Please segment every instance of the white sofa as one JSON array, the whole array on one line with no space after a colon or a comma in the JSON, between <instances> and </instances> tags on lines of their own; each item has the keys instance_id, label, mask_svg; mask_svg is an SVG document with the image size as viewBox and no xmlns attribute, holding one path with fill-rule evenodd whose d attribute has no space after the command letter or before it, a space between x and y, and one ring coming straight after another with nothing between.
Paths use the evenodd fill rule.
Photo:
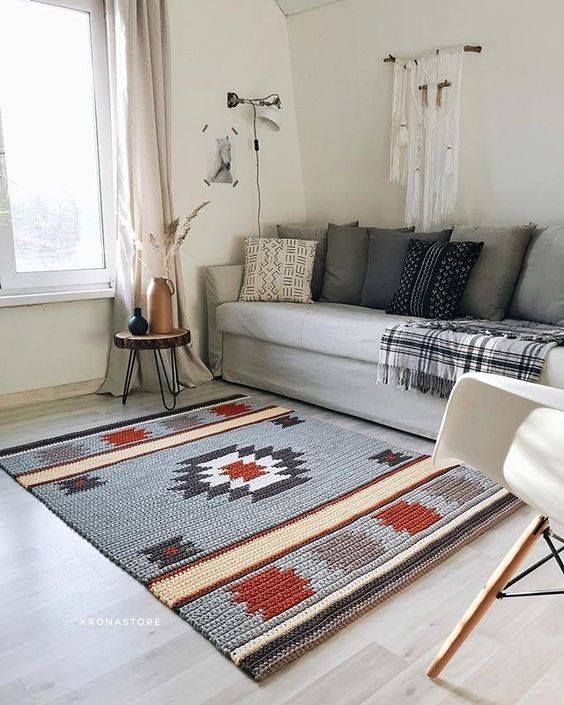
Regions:
<instances>
[{"instance_id":1,"label":"white sofa","mask_svg":"<svg viewBox=\"0 0 564 705\"><path fill-rule=\"evenodd\" d=\"M387 314L383 311L341 304L317 303L310 304L239 302L238 298L243 272L242 265L208 267L206 281L209 334L209 356L212 373L229 381L271 391L430 438L436 438L446 402L436 397L377 383L376 366L381 335L388 324L405 319ZM564 389L564 345L550 351L540 382L544 384Z\"/></svg>"}]
</instances>

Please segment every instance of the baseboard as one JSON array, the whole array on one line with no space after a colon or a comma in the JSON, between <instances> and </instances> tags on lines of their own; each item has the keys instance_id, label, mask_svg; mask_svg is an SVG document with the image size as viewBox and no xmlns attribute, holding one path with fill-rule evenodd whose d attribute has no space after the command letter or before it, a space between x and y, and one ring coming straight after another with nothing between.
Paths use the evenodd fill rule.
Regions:
<instances>
[{"instance_id":1,"label":"baseboard","mask_svg":"<svg viewBox=\"0 0 564 705\"><path fill-rule=\"evenodd\" d=\"M33 404L42 402L51 401L95 393L100 387L104 380L102 379L94 379L85 381L31 390L27 390L4 395L0 395L0 410Z\"/></svg>"}]
</instances>

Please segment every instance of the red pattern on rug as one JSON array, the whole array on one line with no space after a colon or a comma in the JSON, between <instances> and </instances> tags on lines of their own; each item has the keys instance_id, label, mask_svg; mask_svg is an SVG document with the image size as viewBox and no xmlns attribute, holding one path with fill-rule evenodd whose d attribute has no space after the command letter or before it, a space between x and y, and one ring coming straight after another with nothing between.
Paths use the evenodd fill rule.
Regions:
<instances>
[{"instance_id":1,"label":"red pattern on rug","mask_svg":"<svg viewBox=\"0 0 564 705\"><path fill-rule=\"evenodd\" d=\"M144 440L150 437L151 433L147 430L143 428L128 428L106 434L102 438L104 441L113 445L118 446L124 445Z\"/></svg>"},{"instance_id":2,"label":"red pattern on rug","mask_svg":"<svg viewBox=\"0 0 564 705\"><path fill-rule=\"evenodd\" d=\"M254 479L266 474L264 467L253 462L245 463L242 459L227 465L222 468L222 473L226 474L233 480L242 478L245 482L249 482Z\"/></svg>"},{"instance_id":3,"label":"red pattern on rug","mask_svg":"<svg viewBox=\"0 0 564 705\"><path fill-rule=\"evenodd\" d=\"M232 402L230 403L222 404L215 407L210 411L219 416L229 417L234 416L252 411L252 407L249 404Z\"/></svg>"},{"instance_id":4,"label":"red pattern on rug","mask_svg":"<svg viewBox=\"0 0 564 705\"><path fill-rule=\"evenodd\" d=\"M252 613L261 613L265 620L271 619L315 594L308 580L299 575L292 569L282 570L272 567L263 572L253 576L231 589L236 601L240 603L246 603L248 611Z\"/></svg>"},{"instance_id":5,"label":"red pattern on rug","mask_svg":"<svg viewBox=\"0 0 564 705\"><path fill-rule=\"evenodd\" d=\"M408 503L402 500L382 511L374 516L381 523L388 526L392 526L396 531L406 530L412 535L420 532L428 528L442 518L434 509L422 505L418 503Z\"/></svg>"},{"instance_id":6,"label":"red pattern on rug","mask_svg":"<svg viewBox=\"0 0 564 705\"><path fill-rule=\"evenodd\" d=\"M172 557L178 555L180 551L180 547L177 545L172 545L165 547L162 552L164 556L169 557L167 558Z\"/></svg>"}]
</instances>

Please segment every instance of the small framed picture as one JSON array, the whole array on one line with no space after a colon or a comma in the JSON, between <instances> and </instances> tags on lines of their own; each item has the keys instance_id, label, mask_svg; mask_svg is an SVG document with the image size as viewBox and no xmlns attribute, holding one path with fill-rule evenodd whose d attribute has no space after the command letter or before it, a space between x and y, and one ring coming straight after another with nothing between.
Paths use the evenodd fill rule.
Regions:
<instances>
[{"instance_id":1,"label":"small framed picture","mask_svg":"<svg viewBox=\"0 0 564 705\"><path fill-rule=\"evenodd\" d=\"M233 163L232 144L229 136L215 137L211 136L209 147L209 159L207 177L207 181L211 184L217 183L232 184L235 179L233 175Z\"/></svg>"}]
</instances>

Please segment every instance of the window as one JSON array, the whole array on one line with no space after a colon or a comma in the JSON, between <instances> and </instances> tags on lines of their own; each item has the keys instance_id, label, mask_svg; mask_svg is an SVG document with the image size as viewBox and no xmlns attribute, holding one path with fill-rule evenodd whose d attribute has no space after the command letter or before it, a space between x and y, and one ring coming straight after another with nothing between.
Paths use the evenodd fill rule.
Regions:
<instances>
[{"instance_id":1,"label":"window","mask_svg":"<svg viewBox=\"0 0 564 705\"><path fill-rule=\"evenodd\" d=\"M26 293L32 289L45 292L110 286L113 241L110 125L103 0L0 0L0 227L0 295Z\"/></svg>"}]
</instances>

